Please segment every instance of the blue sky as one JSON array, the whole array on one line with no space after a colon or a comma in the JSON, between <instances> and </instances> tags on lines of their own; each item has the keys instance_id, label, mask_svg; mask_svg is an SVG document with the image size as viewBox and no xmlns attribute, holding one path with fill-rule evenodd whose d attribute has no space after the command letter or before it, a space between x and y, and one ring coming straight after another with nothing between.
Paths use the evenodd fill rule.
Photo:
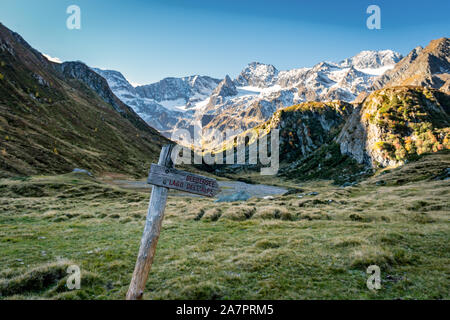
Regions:
<instances>
[{"instance_id":1,"label":"blue sky","mask_svg":"<svg viewBox=\"0 0 450 320\"><path fill-rule=\"evenodd\" d=\"M280 70L302 67L309 67L323 60L338 61L354 55L363 50L392 49L405 54L418 45L426 46L430 40L449 35L450 27L450 0L407 1L349 0L344 1L260 0L131 0L125 1L107 0L42 0L38 1L20 0L0 0L0 22L20 34L34 47L40 51L65 61L80 60L91 66L119 70L133 83L147 84L169 76L182 76L198 74L222 78L227 74L234 78L248 62L256 61L273 64ZM381 9L381 30L369 30L366 26L366 7L376 3ZM73 3L81 8L81 30L70 30L66 28L66 8Z\"/></svg>"}]
</instances>

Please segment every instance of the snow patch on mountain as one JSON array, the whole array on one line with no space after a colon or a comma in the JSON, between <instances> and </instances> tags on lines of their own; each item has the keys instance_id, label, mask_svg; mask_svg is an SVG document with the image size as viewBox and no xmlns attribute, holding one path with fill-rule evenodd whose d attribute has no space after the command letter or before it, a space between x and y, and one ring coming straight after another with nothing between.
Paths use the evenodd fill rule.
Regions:
<instances>
[{"instance_id":1,"label":"snow patch on mountain","mask_svg":"<svg viewBox=\"0 0 450 320\"><path fill-rule=\"evenodd\" d=\"M363 51L352 57L337 63L331 62L321 62L310 68L301 68L283 71L277 70L273 65L253 62L246 66L233 81L228 75L222 80L200 75L181 78L167 78L152 84L134 87L117 71L94 69L101 75L105 77L114 93L124 102L129 105L145 120L168 137L176 129L190 129L199 123L210 128L231 129L247 129L266 120L278 109L307 101L318 101L341 100L348 102L352 101L363 91L368 91L375 80L386 71L392 69L403 56L390 50Z\"/></svg>"},{"instance_id":2,"label":"snow patch on mountain","mask_svg":"<svg viewBox=\"0 0 450 320\"><path fill-rule=\"evenodd\" d=\"M276 82L279 71L272 65L256 62L252 62L242 71L235 81L237 86L253 86L263 88L271 86L275 84Z\"/></svg>"},{"instance_id":3,"label":"snow patch on mountain","mask_svg":"<svg viewBox=\"0 0 450 320\"><path fill-rule=\"evenodd\" d=\"M62 62L59 58L55 57L51 57L50 55L43 53L42 55L50 61L56 63L61 64Z\"/></svg>"},{"instance_id":4,"label":"snow patch on mountain","mask_svg":"<svg viewBox=\"0 0 450 320\"><path fill-rule=\"evenodd\" d=\"M93 70L105 78L112 91L126 104L133 108L134 111L150 125L165 135L170 137L170 132L181 119L190 119L198 108L204 107L207 103L212 92L220 81L211 77L195 76L180 78L167 78L153 84L135 87L130 84L120 72L112 70L102 70L94 67Z\"/></svg>"}]
</instances>

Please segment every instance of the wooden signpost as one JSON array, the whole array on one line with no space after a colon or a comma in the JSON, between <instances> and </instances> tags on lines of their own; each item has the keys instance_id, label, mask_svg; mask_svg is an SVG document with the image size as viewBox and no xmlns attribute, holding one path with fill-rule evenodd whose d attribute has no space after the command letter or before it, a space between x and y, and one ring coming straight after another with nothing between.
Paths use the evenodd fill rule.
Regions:
<instances>
[{"instance_id":1,"label":"wooden signpost","mask_svg":"<svg viewBox=\"0 0 450 320\"><path fill-rule=\"evenodd\" d=\"M174 145L167 145L162 148L159 160L158 165L152 164L147 182L153 186L146 221L138 255L132 279L126 297L127 300L138 300L142 299L147 278L152 265L160 232L169 189L174 189L204 196L212 197L219 193L220 189L216 180L214 179L174 169L171 155Z\"/></svg>"}]
</instances>

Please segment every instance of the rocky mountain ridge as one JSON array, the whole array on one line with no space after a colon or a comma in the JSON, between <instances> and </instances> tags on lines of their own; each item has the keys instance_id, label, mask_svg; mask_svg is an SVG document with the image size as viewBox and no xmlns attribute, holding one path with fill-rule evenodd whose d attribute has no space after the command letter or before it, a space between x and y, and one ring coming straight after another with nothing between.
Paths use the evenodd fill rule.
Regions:
<instances>
[{"instance_id":1,"label":"rocky mountain ridge","mask_svg":"<svg viewBox=\"0 0 450 320\"><path fill-rule=\"evenodd\" d=\"M178 122L192 118L196 108L206 104L209 97L220 82L220 80L204 76L193 76L182 78L167 78L153 84L143 86L133 87L120 72L111 70L102 70L94 67L93 70L106 79L113 92L126 104L132 107L139 116L151 126L159 131L166 136L170 137L171 132Z\"/></svg>"},{"instance_id":2,"label":"rocky mountain ridge","mask_svg":"<svg viewBox=\"0 0 450 320\"><path fill-rule=\"evenodd\" d=\"M432 40L426 48L416 47L392 69L387 72L374 82L373 89L380 89L386 86L400 86L404 85L423 86L439 89L440 87L444 91L448 90L450 83L450 39L446 38L439 38L441 39Z\"/></svg>"},{"instance_id":3,"label":"rocky mountain ridge","mask_svg":"<svg viewBox=\"0 0 450 320\"><path fill-rule=\"evenodd\" d=\"M279 159L281 163L279 174L291 178L314 178L333 179L339 183L352 182L371 173L373 168L399 166L415 159L422 154L450 150L450 95L436 89L417 86L400 86L381 89L370 94L360 103L347 103L342 101L322 102L306 102L279 110L266 122L244 132L226 144L224 149L217 149L214 153L223 152L245 145L246 165L230 167L221 165L213 167L220 173L235 173L247 169L258 169L264 166L259 161L256 165L249 162L249 149L266 145L270 151L270 143L268 138L276 129L279 133Z\"/></svg>"},{"instance_id":4,"label":"rocky mountain ridge","mask_svg":"<svg viewBox=\"0 0 450 320\"><path fill-rule=\"evenodd\" d=\"M279 71L274 66L252 61L233 81L234 89L228 76L224 80L229 91L213 92L222 81L207 77L169 78L155 84L133 88L122 76L118 77L115 71L94 70L105 77L115 94L134 109L143 119L169 137L174 130L179 129L193 131L193 127L200 125L206 132L214 128L238 130L246 130L267 120L278 109L306 101L317 101L340 100L349 102L355 99L359 93L369 88L377 76L395 65L401 59L401 55L390 50L366 51L338 63L322 62L313 67ZM191 91L193 81L199 84L197 90Z\"/></svg>"},{"instance_id":5,"label":"rocky mountain ridge","mask_svg":"<svg viewBox=\"0 0 450 320\"><path fill-rule=\"evenodd\" d=\"M341 152L350 155L359 162L376 167L398 166L420 154L435 152L446 149L450 149L450 95L434 89L417 86L405 86L401 87L389 87L376 91L369 95L355 111L335 141L340 144Z\"/></svg>"}]
</instances>

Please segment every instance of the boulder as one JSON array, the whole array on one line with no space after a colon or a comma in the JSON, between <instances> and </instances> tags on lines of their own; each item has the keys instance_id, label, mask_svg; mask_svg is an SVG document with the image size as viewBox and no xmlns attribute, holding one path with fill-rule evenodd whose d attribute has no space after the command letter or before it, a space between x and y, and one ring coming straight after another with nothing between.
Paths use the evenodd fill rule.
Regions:
<instances>
[{"instance_id":1,"label":"boulder","mask_svg":"<svg viewBox=\"0 0 450 320\"><path fill-rule=\"evenodd\" d=\"M214 202L231 202L242 201L246 201L251 198L251 195L244 191L240 191L238 192L230 195L226 195L222 196Z\"/></svg>"}]
</instances>

